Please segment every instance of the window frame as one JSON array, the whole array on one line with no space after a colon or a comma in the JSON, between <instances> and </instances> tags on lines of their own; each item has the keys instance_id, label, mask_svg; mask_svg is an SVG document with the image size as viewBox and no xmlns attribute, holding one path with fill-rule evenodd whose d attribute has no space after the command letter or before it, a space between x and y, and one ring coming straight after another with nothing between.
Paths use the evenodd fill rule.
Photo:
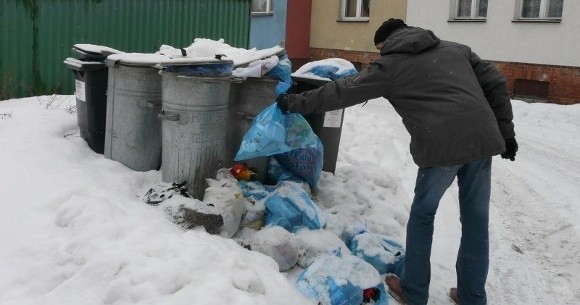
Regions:
<instances>
[{"instance_id":1,"label":"window frame","mask_svg":"<svg viewBox=\"0 0 580 305\"><path fill-rule=\"evenodd\" d=\"M558 17L548 17L549 7L550 1L559 1L557 0L540 0L539 17L522 17L524 5L523 4L524 0L516 0L516 4L514 12L514 17L513 22L537 22L558 23L562 21L562 17L564 8L562 8L562 15ZM564 0L562 0L562 5L564 4Z\"/></svg>"},{"instance_id":2,"label":"window frame","mask_svg":"<svg viewBox=\"0 0 580 305\"><path fill-rule=\"evenodd\" d=\"M266 16L273 15L273 0L266 0L266 10L265 12L259 11L253 11L253 0L252 3L250 4L251 6L251 15L254 16Z\"/></svg>"},{"instance_id":3,"label":"window frame","mask_svg":"<svg viewBox=\"0 0 580 305\"><path fill-rule=\"evenodd\" d=\"M487 13L485 17L479 16L479 8L480 0L472 0L471 5L471 13L469 17L458 16L459 10L460 5L459 4L460 0L450 0L449 13L449 22L483 22L487 21ZM487 4L487 10L489 7L489 1Z\"/></svg>"},{"instance_id":4,"label":"window frame","mask_svg":"<svg viewBox=\"0 0 580 305\"><path fill-rule=\"evenodd\" d=\"M346 14L346 6L347 0L341 0L339 8L340 8L338 20L336 21L358 22L368 22L370 19L370 0L369 1L369 17L361 17L363 2L365 0L355 0L357 1L356 12L356 16L354 17L347 17Z\"/></svg>"}]
</instances>

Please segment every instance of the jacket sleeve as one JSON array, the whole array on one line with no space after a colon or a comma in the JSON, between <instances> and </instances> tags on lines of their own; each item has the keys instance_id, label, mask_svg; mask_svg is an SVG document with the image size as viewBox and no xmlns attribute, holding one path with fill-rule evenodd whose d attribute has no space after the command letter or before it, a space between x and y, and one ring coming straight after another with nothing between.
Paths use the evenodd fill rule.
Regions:
<instances>
[{"instance_id":1,"label":"jacket sleeve","mask_svg":"<svg viewBox=\"0 0 580 305\"><path fill-rule=\"evenodd\" d=\"M389 82L385 73L381 71L378 65L373 62L369 67L354 75L336 81L330 82L319 88L298 94L292 94L288 95L288 111L303 114L318 113L349 107L387 94Z\"/></svg>"},{"instance_id":2,"label":"jacket sleeve","mask_svg":"<svg viewBox=\"0 0 580 305\"><path fill-rule=\"evenodd\" d=\"M487 100L492 109L497 120L500 131L504 139L511 138L515 136L513 120L513 115L511 103L508 93L505 79L497 69L492 64L481 59L478 55L471 51L471 64Z\"/></svg>"}]
</instances>

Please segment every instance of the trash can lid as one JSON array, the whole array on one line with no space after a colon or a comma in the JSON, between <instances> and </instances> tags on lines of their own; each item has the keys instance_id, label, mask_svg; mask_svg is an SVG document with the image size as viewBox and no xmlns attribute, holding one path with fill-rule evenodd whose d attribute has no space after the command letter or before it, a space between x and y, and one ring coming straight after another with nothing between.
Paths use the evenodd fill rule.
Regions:
<instances>
[{"instance_id":1,"label":"trash can lid","mask_svg":"<svg viewBox=\"0 0 580 305\"><path fill-rule=\"evenodd\" d=\"M129 66L138 66L160 68L160 63L167 60L169 58L161 54L143 53L119 53L117 54L113 54L108 56L106 60L108 66L113 66L119 64Z\"/></svg>"},{"instance_id":2,"label":"trash can lid","mask_svg":"<svg viewBox=\"0 0 580 305\"><path fill-rule=\"evenodd\" d=\"M170 66L188 66L211 65L234 65L234 60L211 58L213 57L199 57L193 58L189 57L177 58L173 58L165 57L165 60L160 62L160 65L165 67Z\"/></svg>"},{"instance_id":3,"label":"trash can lid","mask_svg":"<svg viewBox=\"0 0 580 305\"><path fill-rule=\"evenodd\" d=\"M108 56L112 54L124 53L124 52L109 47L97 45L87 44L77 44L73 45L73 51L74 51L82 55L88 59L97 59L104 60Z\"/></svg>"},{"instance_id":4,"label":"trash can lid","mask_svg":"<svg viewBox=\"0 0 580 305\"><path fill-rule=\"evenodd\" d=\"M66 67L72 70L76 71L80 71L84 72L89 71L93 71L101 69L106 69L106 64L101 61L93 61L81 60L74 58L69 58L71 57L64 59L64 63Z\"/></svg>"},{"instance_id":5,"label":"trash can lid","mask_svg":"<svg viewBox=\"0 0 580 305\"><path fill-rule=\"evenodd\" d=\"M163 68L163 71L174 73L185 76L210 77L218 77L231 76L235 62L231 60L223 60L215 58L190 58L184 57L182 58L173 58L165 61L160 64Z\"/></svg>"}]
</instances>

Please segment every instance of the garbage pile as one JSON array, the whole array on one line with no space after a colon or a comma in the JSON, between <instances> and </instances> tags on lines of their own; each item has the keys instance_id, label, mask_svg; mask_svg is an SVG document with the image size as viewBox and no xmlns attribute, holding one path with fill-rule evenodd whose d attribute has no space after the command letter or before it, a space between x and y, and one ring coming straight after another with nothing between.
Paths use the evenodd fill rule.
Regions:
<instances>
[{"instance_id":1,"label":"garbage pile","mask_svg":"<svg viewBox=\"0 0 580 305\"><path fill-rule=\"evenodd\" d=\"M324 211L313 200L312 190L316 187L321 173L323 148L320 140L301 114L284 114L273 102L254 118L239 147L232 167L220 169L215 179L208 179L208 187L202 201L194 199L168 199L163 208L179 223L185 228L204 227L207 232L236 240L242 247L268 255L278 264L279 270L295 277L297 289L306 296L326 305L389 304L382 277L388 273L401 275L404 257L404 248L392 237L370 232L363 223L346 224L340 237L325 229ZM242 161L268 157L267 182L258 181L256 169L249 166ZM315 241L320 240L334 240L331 244L322 245ZM326 68L318 71L332 71Z\"/></svg>"},{"instance_id":2,"label":"garbage pile","mask_svg":"<svg viewBox=\"0 0 580 305\"><path fill-rule=\"evenodd\" d=\"M265 254L277 263L280 271L296 279L296 286L304 295L325 305L387 304L388 299L381 277L389 272L401 275L405 249L392 237L370 232L364 223L345 224L341 237L325 228L325 212L313 198L325 162L327 142L319 137L320 129L341 127L342 122L313 127L313 120L299 114L283 113L275 103L276 96L289 91L293 85L293 77L309 78L326 82L346 77L356 73L354 66L346 60L332 59L306 64L291 75L291 64L283 48L278 46L263 50L233 48L223 42L198 38L188 47L180 48L164 45L154 54L128 53L106 47L81 44L73 48L84 57L80 60L67 59L66 66L77 71L77 105L99 104L99 138L87 133L83 138L100 143L96 151L137 171L162 170L162 181L149 188L141 200L165 212L171 220L184 229L201 229L211 234L233 239L247 249ZM108 76L100 76L98 84L90 84L92 79L83 73L95 68L98 61L98 69L108 72ZM103 84L107 78L107 85L98 91L101 96L93 98L92 91ZM79 117L79 127L82 123L95 120ZM88 109L79 115L90 116ZM338 145L332 148L336 157Z\"/></svg>"}]
</instances>

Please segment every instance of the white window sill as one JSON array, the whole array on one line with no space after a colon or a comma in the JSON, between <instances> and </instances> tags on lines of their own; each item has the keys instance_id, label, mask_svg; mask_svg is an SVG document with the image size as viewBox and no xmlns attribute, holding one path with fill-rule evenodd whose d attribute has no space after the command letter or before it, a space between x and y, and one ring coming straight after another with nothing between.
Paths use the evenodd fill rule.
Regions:
<instances>
[{"instance_id":1,"label":"white window sill","mask_svg":"<svg viewBox=\"0 0 580 305\"><path fill-rule=\"evenodd\" d=\"M453 18L448 20L448 22L486 22L487 20L488 19L484 18L478 17L480 18Z\"/></svg>"},{"instance_id":2,"label":"white window sill","mask_svg":"<svg viewBox=\"0 0 580 305\"><path fill-rule=\"evenodd\" d=\"M369 17L343 17L345 18L341 18L337 19L337 22L369 22Z\"/></svg>"},{"instance_id":3,"label":"white window sill","mask_svg":"<svg viewBox=\"0 0 580 305\"><path fill-rule=\"evenodd\" d=\"M512 22L535 23L561 23L562 20L559 18L520 18L518 19L513 19Z\"/></svg>"}]
</instances>

